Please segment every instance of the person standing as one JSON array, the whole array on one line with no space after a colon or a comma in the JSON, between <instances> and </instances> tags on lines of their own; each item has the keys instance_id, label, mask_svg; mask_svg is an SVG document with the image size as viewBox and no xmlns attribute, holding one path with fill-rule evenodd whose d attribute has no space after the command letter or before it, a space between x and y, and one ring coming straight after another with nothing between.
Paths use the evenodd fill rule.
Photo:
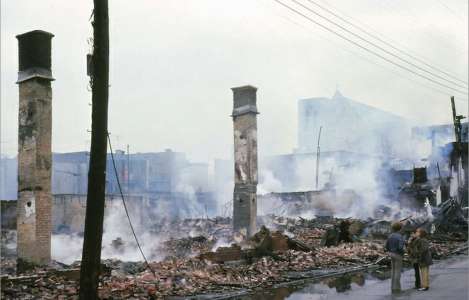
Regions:
<instances>
[{"instance_id":1,"label":"person standing","mask_svg":"<svg viewBox=\"0 0 469 300\"><path fill-rule=\"evenodd\" d=\"M391 268L392 266L391 274L392 272L391 281L391 289L392 293L399 293L401 290L401 286L400 281L404 251L405 240L404 239L400 232L402 228L402 224L398 222L392 224L391 229L392 229L392 233L388 238L385 245L385 249L391 259Z\"/></svg>"},{"instance_id":2,"label":"person standing","mask_svg":"<svg viewBox=\"0 0 469 300\"><path fill-rule=\"evenodd\" d=\"M419 238L416 232L410 236L407 246L407 251L410 260L414 269L415 279L415 289L420 289L421 287L420 271L419 264L419 254L418 250Z\"/></svg>"},{"instance_id":3,"label":"person standing","mask_svg":"<svg viewBox=\"0 0 469 300\"><path fill-rule=\"evenodd\" d=\"M429 267L433 264L430 246L430 243L427 238L427 233L422 227L417 230L418 241L417 245L418 261L420 271L421 283L421 287L418 291L427 291L429 288Z\"/></svg>"},{"instance_id":4,"label":"person standing","mask_svg":"<svg viewBox=\"0 0 469 300\"><path fill-rule=\"evenodd\" d=\"M339 238L338 242L340 243L342 242L346 243L350 243L353 242L350 232L350 228L351 222L348 220L344 220L340 223L339 227L340 231L339 234Z\"/></svg>"}]
</instances>

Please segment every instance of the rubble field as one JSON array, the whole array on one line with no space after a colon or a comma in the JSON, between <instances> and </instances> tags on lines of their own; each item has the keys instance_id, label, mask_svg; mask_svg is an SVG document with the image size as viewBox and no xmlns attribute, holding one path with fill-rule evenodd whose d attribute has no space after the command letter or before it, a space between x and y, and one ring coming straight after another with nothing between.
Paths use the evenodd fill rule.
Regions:
<instances>
[{"instance_id":1,"label":"rubble field","mask_svg":"<svg viewBox=\"0 0 469 300\"><path fill-rule=\"evenodd\" d=\"M259 231L255 236L246 241L241 237L231 235L230 219L226 218L185 220L172 223L158 228L159 232L174 231L173 237L162 244L162 249L166 255L163 260L150 262L151 269L143 262L127 262L116 260L103 260L99 291L100 299L159 299L175 296L227 294L265 289L300 278L310 277L319 272L323 274L338 272L352 268L390 265L383 248L386 228L383 222L363 221L350 219L318 218L310 220L271 216L260 218ZM1 299L78 299L80 262L67 265L55 262L46 267L35 269L23 274L15 274L15 257L2 257ZM463 235L438 233L432 236L433 253L434 259L441 259L467 250L467 237ZM189 232L198 234L188 237Z\"/></svg>"}]
</instances>

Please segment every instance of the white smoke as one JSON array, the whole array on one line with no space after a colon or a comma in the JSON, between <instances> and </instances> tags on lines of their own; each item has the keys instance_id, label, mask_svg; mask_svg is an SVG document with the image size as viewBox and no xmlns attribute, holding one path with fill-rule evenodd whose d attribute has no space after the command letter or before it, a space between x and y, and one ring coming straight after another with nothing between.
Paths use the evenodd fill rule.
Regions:
<instances>
[{"instance_id":1,"label":"white smoke","mask_svg":"<svg viewBox=\"0 0 469 300\"><path fill-rule=\"evenodd\" d=\"M272 192L281 192L282 190L282 184L274 175L270 170L267 169L262 171L260 174L260 182L257 189L257 193L260 194L266 194Z\"/></svg>"},{"instance_id":2,"label":"white smoke","mask_svg":"<svg viewBox=\"0 0 469 300\"><path fill-rule=\"evenodd\" d=\"M122 202L117 200L111 202L111 204L106 206L105 213L102 246L102 259L112 258L127 261L142 261L142 258L131 230L129 224ZM132 209L129 213L136 233L143 251L149 259L154 260L161 259L164 255L161 250L161 243L167 238L159 234L152 233L151 228L151 221L144 218L140 215L139 211ZM83 237L76 233L69 234L52 234L52 259L68 264L81 259L83 242ZM119 242L123 243L121 247L118 246Z\"/></svg>"},{"instance_id":3,"label":"white smoke","mask_svg":"<svg viewBox=\"0 0 469 300\"><path fill-rule=\"evenodd\" d=\"M83 238L75 234L53 234L51 241L51 250L52 258L57 261L67 264L70 264L76 261L81 259L83 242Z\"/></svg>"},{"instance_id":4,"label":"white smoke","mask_svg":"<svg viewBox=\"0 0 469 300\"><path fill-rule=\"evenodd\" d=\"M261 169L260 194L268 194L261 197L258 208L258 214L264 214L289 215L295 217L312 218L319 214L329 212L338 217L357 217L364 218L371 217L378 206L391 202L383 196L382 185L379 181L378 173L381 167L382 161L376 158L356 159L349 157L345 159L338 156L328 156L320 160L319 170L316 172L316 155L300 155L292 159L285 161L284 165L278 163L274 163L277 173L281 170L294 170L287 178L288 184L284 184L274 176L275 172L267 168ZM306 200L312 192L313 196L312 202L302 208L294 207L302 204L289 201L281 201L281 195L267 195L273 192L296 192L295 197ZM316 189L316 173L318 174L318 189ZM317 190L321 192L313 194Z\"/></svg>"}]
</instances>

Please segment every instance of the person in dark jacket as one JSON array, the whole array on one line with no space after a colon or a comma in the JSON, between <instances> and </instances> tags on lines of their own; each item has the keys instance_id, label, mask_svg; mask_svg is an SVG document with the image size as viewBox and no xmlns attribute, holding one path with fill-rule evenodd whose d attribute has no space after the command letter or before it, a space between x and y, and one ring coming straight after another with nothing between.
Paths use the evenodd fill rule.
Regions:
<instances>
[{"instance_id":1,"label":"person in dark jacket","mask_svg":"<svg viewBox=\"0 0 469 300\"><path fill-rule=\"evenodd\" d=\"M417 231L418 240L417 247L419 270L420 268L421 286L422 286L418 291L427 291L429 288L429 267L433 264L430 246L430 243L427 238L427 232L423 228L419 228Z\"/></svg>"},{"instance_id":2,"label":"person in dark jacket","mask_svg":"<svg viewBox=\"0 0 469 300\"><path fill-rule=\"evenodd\" d=\"M349 243L353 242L350 232L350 228L351 222L348 220L344 220L340 223L339 227L340 231L339 234L339 238L338 243L345 242L345 243Z\"/></svg>"},{"instance_id":3,"label":"person in dark jacket","mask_svg":"<svg viewBox=\"0 0 469 300\"><path fill-rule=\"evenodd\" d=\"M387 240L385 245L385 249L391 259L392 275L391 287L392 293L397 293L401 291L401 286L400 281L404 251L405 240L404 239L400 232L402 228L402 224L398 222L392 224L391 228L393 233L389 236Z\"/></svg>"},{"instance_id":4,"label":"person in dark jacket","mask_svg":"<svg viewBox=\"0 0 469 300\"><path fill-rule=\"evenodd\" d=\"M417 247L418 247L419 239L416 232L410 236L407 246L407 251L410 260L414 269L415 279L415 289L417 289L421 288L420 272L419 263L419 255Z\"/></svg>"}]
</instances>

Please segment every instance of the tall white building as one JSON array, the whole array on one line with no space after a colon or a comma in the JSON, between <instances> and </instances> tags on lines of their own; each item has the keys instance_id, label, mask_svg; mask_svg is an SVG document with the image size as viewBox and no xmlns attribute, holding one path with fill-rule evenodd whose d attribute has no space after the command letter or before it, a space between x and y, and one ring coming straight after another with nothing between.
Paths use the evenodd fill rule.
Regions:
<instances>
[{"instance_id":1,"label":"tall white building","mask_svg":"<svg viewBox=\"0 0 469 300\"><path fill-rule=\"evenodd\" d=\"M381 156L397 156L407 147L398 141L410 141L411 126L410 122L402 117L361 103L345 97L337 90L332 98L313 98L298 100L298 147L295 152L302 153L309 153L316 152L320 126L322 130L320 145L322 151L344 151Z\"/></svg>"}]
</instances>

